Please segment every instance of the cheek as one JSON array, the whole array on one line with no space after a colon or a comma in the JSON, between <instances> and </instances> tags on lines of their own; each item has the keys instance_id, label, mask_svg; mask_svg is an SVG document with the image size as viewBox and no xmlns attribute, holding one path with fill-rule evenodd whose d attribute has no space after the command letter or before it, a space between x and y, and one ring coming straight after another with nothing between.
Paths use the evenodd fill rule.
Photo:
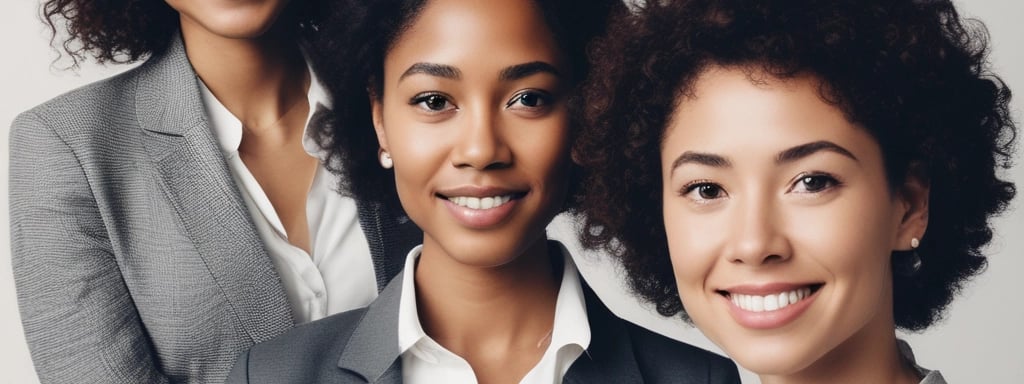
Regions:
<instances>
[{"instance_id":1,"label":"cheek","mask_svg":"<svg viewBox=\"0 0 1024 384\"><path fill-rule=\"evenodd\" d=\"M395 181L397 190L400 198L407 211L415 211L416 199L424 196L429 197L433 196L433 191L430 187L430 182L441 170L446 163L447 158L446 154L449 140L445 137L443 128L437 127L426 127L399 116L392 116L387 121L384 132L387 138L389 152L394 162Z\"/></svg>"},{"instance_id":2,"label":"cheek","mask_svg":"<svg viewBox=\"0 0 1024 384\"><path fill-rule=\"evenodd\" d=\"M725 232L716 227L714 219L705 215L699 215L688 209L678 196L668 193L671 196L665 196L663 212L669 251L681 296L686 296L702 291L706 278L715 263L715 247L720 241L716 238Z\"/></svg>"},{"instance_id":3,"label":"cheek","mask_svg":"<svg viewBox=\"0 0 1024 384\"><path fill-rule=\"evenodd\" d=\"M506 132L506 139L514 149L515 160L530 174L542 180L544 186L550 189L564 189L569 185L566 181L570 162L569 149L568 120L564 112L546 119L535 121L525 121L515 124L510 132ZM529 132L516 132L516 126L524 127L529 126Z\"/></svg>"},{"instance_id":4,"label":"cheek","mask_svg":"<svg viewBox=\"0 0 1024 384\"><path fill-rule=\"evenodd\" d=\"M889 240L899 224L892 221L891 210L886 196L850 191L843 199L825 209L810 209L799 215L793 215L793 228L794 244L805 259L815 263L820 270L827 274L827 280L832 282L829 292L836 307L846 314L838 317L836 326L845 329L841 324L849 324L849 329L855 329L882 311L891 309L891 275L888 270L890 254Z\"/></svg>"},{"instance_id":5,"label":"cheek","mask_svg":"<svg viewBox=\"0 0 1024 384\"><path fill-rule=\"evenodd\" d=\"M814 256L830 267L837 276L844 271L877 270L879 265L886 265L890 254L889 243L899 224L893 222L891 214L892 209L884 197L875 197L862 194L851 196L840 204L834 204L827 209L813 210L798 217L792 225L799 228L792 232L800 234L800 240L808 255Z\"/></svg>"}]
</instances>

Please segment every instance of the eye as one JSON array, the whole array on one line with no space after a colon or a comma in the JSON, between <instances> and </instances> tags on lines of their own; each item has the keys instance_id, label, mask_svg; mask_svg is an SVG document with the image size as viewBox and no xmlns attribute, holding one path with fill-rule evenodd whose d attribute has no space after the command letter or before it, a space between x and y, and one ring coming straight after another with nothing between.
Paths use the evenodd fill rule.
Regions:
<instances>
[{"instance_id":1,"label":"eye","mask_svg":"<svg viewBox=\"0 0 1024 384\"><path fill-rule=\"evenodd\" d=\"M544 107L551 103L552 96L546 92L535 90L529 90L518 93L506 103L506 108L518 108L534 109Z\"/></svg>"},{"instance_id":2,"label":"eye","mask_svg":"<svg viewBox=\"0 0 1024 384\"><path fill-rule=\"evenodd\" d=\"M681 192L680 195L686 197L699 203L707 203L713 200L720 199L726 197L727 195L724 189L719 185L711 182L703 181L696 181L686 185Z\"/></svg>"},{"instance_id":3,"label":"eye","mask_svg":"<svg viewBox=\"0 0 1024 384\"><path fill-rule=\"evenodd\" d=\"M442 112L448 110L454 109L454 107L447 97L441 94L435 93L427 93L414 96L409 103L411 105L415 105L428 112Z\"/></svg>"},{"instance_id":4,"label":"eye","mask_svg":"<svg viewBox=\"0 0 1024 384\"><path fill-rule=\"evenodd\" d=\"M841 183L835 178L826 174L811 174L798 177L790 190L791 192L802 193L815 193L822 192L835 187Z\"/></svg>"}]
</instances>

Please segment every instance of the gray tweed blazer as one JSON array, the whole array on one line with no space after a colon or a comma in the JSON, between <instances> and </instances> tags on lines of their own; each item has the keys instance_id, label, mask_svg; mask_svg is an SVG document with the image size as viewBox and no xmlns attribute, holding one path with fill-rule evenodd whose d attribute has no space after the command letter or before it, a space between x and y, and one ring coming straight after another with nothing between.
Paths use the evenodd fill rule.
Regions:
<instances>
[{"instance_id":1,"label":"gray tweed blazer","mask_svg":"<svg viewBox=\"0 0 1024 384\"><path fill-rule=\"evenodd\" d=\"M403 280L400 273L369 307L346 312L301 325L274 339L257 345L239 357L227 380L227 384L342 383L402 384L402 364L398 340L398 314ZM563 378L563 383L586 384L631 384L638 383L693 384L739 384L740 380L735 364L726 358L684 343L654 333L617 317L608 310L592 290L584 283L584 294L592 337L590 346L571 366Z\"/></svg>"},{"instance_id":2,"label":"gray tweed blazer","mask_svg":"<svg viewBox=\"0 0 1024 384\"><path fill-rule=\"evenodd\" d=\"M269 339L293 327L293 317L278 275L264 248L207 122L196 77L186 56L183 43L178 36L166 52L121 75L69 92L18 116L10 133L10 208L13 269L24 330L38 375L43 382L114 383L223 382L237 355L255 343ZM379 288L400 271L407 251L422 240L422 233L405 217L372 204L359 203L359 220L370 244Z\"/></svg>"}]
</instances>

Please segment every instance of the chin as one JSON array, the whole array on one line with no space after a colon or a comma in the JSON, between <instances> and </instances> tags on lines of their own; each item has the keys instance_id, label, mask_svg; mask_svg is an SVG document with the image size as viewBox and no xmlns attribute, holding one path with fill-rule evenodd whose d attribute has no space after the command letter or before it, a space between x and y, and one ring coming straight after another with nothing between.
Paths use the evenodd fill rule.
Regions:
<instances>
[{"instance_id":1,"label":"chin","mask_svg":"<svg viewBox=\"0 0 1024 384\"><path fill-rule=\"evenodd\" d=\"M268 23L262 24L250 21L247 22L244 21L236 23L219 25L216 31L218 35L232 39L255 39L265 35L267 31L271 28L272 24Z\"/></svg>"},{"instance_id":2,"label":"chin","mask_svg":"<svg viewBox=\"0 0 1024 384\"><path fill-rule=\"evenodd\" d=\"M494 267L506 264L516 259L517 253L509 251L516 248L517 244L508 244L497 239L467 238L454 238L440 243L441 247L450 258L461 264L478 267Z\"/></svg>"},{"instance_id":3,"label":"chin","mask_svg":"<svg viewBox=\"0 0 1024 384\"><path fill-rule=\"evenodd\" d=\"M762 343L754 342L742 342L736 341L730 344L716 343L740 366L758 375L765 376L784 376L796 374L806 369L821 357L813 355L815 351L806 349L807 346L793 345L789 343L769 342ZM800 340L800 343L813 342L809 340Z\"/></svg>"},{"instance_id":4,"label":"chin","mask_svg":"<svg viewBox=\"0 0 1024 384\"><path fill-rule=\"evenodd\" d=\"M206 20L205 28L217 35L227 38L238 39L254 39L262 36L274 26L277 16L272 14L268 15L266 11L256 10L251 11L245 11L225 12L222 14Z\"/></svg>"}]
</instances>

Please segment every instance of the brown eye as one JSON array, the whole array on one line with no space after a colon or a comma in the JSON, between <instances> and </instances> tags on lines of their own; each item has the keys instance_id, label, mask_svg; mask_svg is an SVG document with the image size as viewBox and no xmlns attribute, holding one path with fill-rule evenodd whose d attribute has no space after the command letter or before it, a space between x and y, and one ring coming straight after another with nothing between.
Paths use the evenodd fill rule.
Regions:
<instances>
[{"instance_id":1,"label":"brown eye","mask_svg":"<svg viewBox=\"0 0 1024 384\"><path fill-rule=\"evenodd\" d=\"M696 191L701 198L706 199L714 199L720 197L722 190L718 186L710 184L705 184L697 187Z\"/></svg>"},{"instance_id":2,"label":"brown eye","mask_svg":"<svg viewBox=\"0 0 1024 384\"><path fill-rule=\"evenodd\" d=\"M540 96L536 94L532 93L524 93L519 99L520 104L529 107L534 107L538 106L542 104L542 100Z\"/></svg>"},{"instance_id":3,"label":"brown eye","mask_svg":"<svg viewBox=\"0 0 1024 384\"><path fill-rule=\"evenodd\" d=\"M519 93L506 103L506 108L522 107L531 109L536 108L543 107L551 103L552 96L539 90L532 90Z\"/></svg>"},{"instance_id":4,"label":"brown eye","mask_svg":"<svg viewBox=\"0 0 1024 384\"><path fill-rule=\"evenodd\" d=\"M447 104L447 100L442 97L438 95L431 95L426 97L423 101L424 106L429 109L435 111L440 111L444 110Z\"/></svg>"},{"instance_id":5,"label":"brown eye","mask_svg":"<svg viewBox=\"0 0 1024 384\"><path fill-rule=\"evenodd\" d=\"M680 195L701 204L710 202L713 200L721 199L727 197L725 190L719 185L711 182L702 181L688 184L680 193Z\"/></svg>"},{"instance_id":6,"label":"brown eye","mask_svg":"<svg viewBox=\"0 0 1024 384\"><path fill-rule=\"evenodd\" d=\"M449 110L454 109L454 106L445 95L437 93L425 93L413 97L409 102L410 105L416 106L426 112L430 113L443 112Z\"/></svg>"},{"instance_id":7,"label":"brown eye","mask_svg":"<svg viewBox=\"0 0 1024 384\"><path fill-rule=\"evenodd\" d=\"M839 184L837 180L831 176L818 174L820 175L809 175L803 176L798 179L793 187L793 192L804 193L814 193L821 192L834 187Z\"/></svg>"}]
</instances>

